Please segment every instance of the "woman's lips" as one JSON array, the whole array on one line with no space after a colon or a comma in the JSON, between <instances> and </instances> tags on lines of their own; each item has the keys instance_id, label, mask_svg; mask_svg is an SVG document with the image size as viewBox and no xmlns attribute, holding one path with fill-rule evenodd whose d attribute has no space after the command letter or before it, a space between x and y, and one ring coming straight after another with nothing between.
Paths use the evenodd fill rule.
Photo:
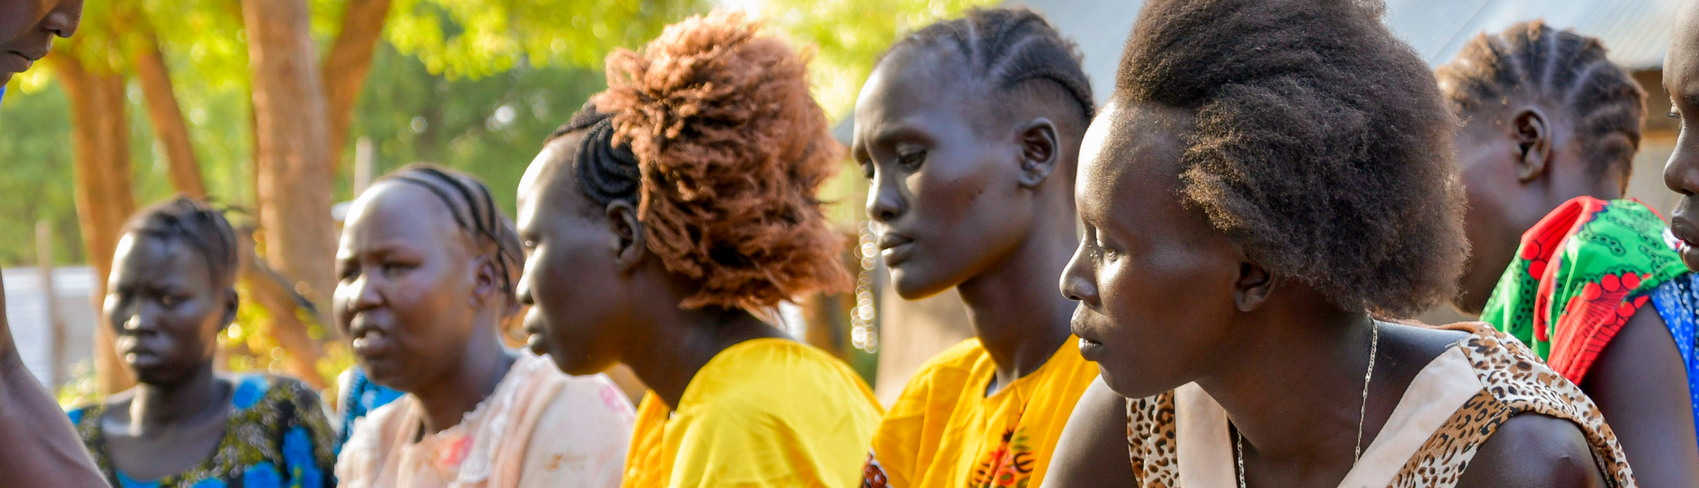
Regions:
<instances>
[{"instance_id":1,"label":"woman's lips","mask_svg":"<svg viewBox=\"0 0 1699 488\"><path fill-rule=\"evenodd\" d=\"M528 330L526 346L531 352L539 356L549 354L542 334Z\"/></svg>"},{"instance_id":2,"label":"woman's lips","mask_svg":"<svg viewBox=\"0 0 1699 488\"><path fill-rule=\"evenodd\" d=\"M887 233L879 237L878 246L881 251L881 257L887 267L894 267L910 258L913 247L913 239L899 234Z\"/></svg>"},{"instance_id":3,"label":"woman's lips","mask_svg":"<svg viewBox=\"0 0 1699 488\"><path fill-rule=\"evenodd\" d=\"M1103 344L1081 337L1078 341L1078 346L1082 358L1094 362L1099 362L1106 352Z\"/></svg>"},{"instance_id":4,"label":"woman's lips","mask_svg":"<svg viewBox=\"0 0 1699 488\"><path fill-rule=\"evenodd\" d=\"M1671 219L1675 223L1664 231L1664 237L1667 244L1678 252L1686 266L1691 270L1699 271L1699 230L1695 230L1696 226L1687 223L1684 215L1678 215Z\"/></svg>"},{"instance_id":5,"label":"woman's lips","mask_svg":"<svg viewBox=\"0 0 1699 488\"><path fill-rule=\"evenodd\" d=\"M352 340L351 344L353 349L356 354L362 357L369 358L380 356L390 348L390 341L382 330L366 330Z\"/></svg>"}]
</instances>

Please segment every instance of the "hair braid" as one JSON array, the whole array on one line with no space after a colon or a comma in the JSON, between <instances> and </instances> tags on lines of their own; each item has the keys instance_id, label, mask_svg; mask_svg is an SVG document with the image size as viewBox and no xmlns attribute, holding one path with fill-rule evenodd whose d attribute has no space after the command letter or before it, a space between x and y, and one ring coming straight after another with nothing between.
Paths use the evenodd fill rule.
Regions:
<instances>
[{"instance_id":1,"label":"hair braid","mask_svg":"<svg viewBox=\"0 0 1699 488\"><path fill-rule=\"evenodd\" d=\"M776 38L759 34L759 27L736 12L718 11L669 26L661 36L637 52L618 50L607 59L609 89L599 94L551 137L582 131L586 132L573 164L579 190L599 209L616 200L635 203L648 248L669 271L699 282L700 289L679 305L688 309L705 306L765 308L809 291L846 289L850 277L838 257L844 242L827 221L816 192L840 164L841 149L830 136L824 112L811 97L806 77L806 59Z\"/></svg>"},{"instance_id":2,"label":"hair braid","mask_svg":"<svg viewBox=\"0 0 1699 488\"><path fill-rule=\"evenodd\" d=\"M167 240L178 240L190 245L204 257L215 286L225 287L233 286L239 266L238 241L233 228L224 214L225 209L215 207L207 202L180 195L173 199L150 206L138 212L125 225L123 234L135 234Z\"/></svg>"},{"instance_id":3,"label":"hair braid","mask_svg":"<svg viewBox=\"0 0 1699 488\"><path fill-rule=\"evenodd\" d=\"M524 257L522 247L512 222L496 206L487 186L475 177L459 171L427 163L416 163L399 169L380 179L409 183L426 189L449 208L457 226L471 235L479 248L477 252L491 259L497 270L504 294L509 300L509 314L519 310L515 285L517 275L523 268Z\"/></svg>"},{"instance_id":4,"label":"hair braid","mask_svg":"<svg viewBox=\"0 0 1699 488\"><path fill-rule=\"evenodd\" d=\"M1644 90L1628 73L1607 59L1607 51L1598 39L1581 35L1569 30L1554 30L1539 20L1514 25L1499 34L1480 34L1468 44L1454 61L1438 69L1437 74L1444 92L1455 111L1462 115L1500 116L1513 100L1547 104L1559 110L1573 122L1573 132L1593 176L1602 176L1615 169L1625 178L1631 173L1633 156L1638 149L1644 112Z\"/></svg>"},{"instance_id":5,"label":"hair braid","mask_svg":"<svg viewBox=\"0 0 1699 488\"><path fill-rule=\"evenodd\" d=\"M1089 82L1081 66L1082 57L1076 44L1066 39L1038 14L1026 8L975 9L970 10L961 18L937 22L919 30L897 42L888 52L910 47L931 47L942 41L950 41L949 45L963 55L974 77L987 82L992 89L1005 93L1025 88L1028 81L1045 81L1064 91L1080 110L1082 128L1096 113Z\"/></svg>"}]
</instances>

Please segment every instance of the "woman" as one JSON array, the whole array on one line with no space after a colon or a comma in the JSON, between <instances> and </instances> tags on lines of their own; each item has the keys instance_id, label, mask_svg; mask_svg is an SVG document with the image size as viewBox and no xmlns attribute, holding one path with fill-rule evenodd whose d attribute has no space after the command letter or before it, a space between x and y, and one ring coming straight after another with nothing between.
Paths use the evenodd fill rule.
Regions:
<instances>
[{"instance_id":1,"label":"woman","mask_svg":"<svg viewBox=\"0 0 1699 488\"><path fill-rule=\"evenodd\" d=\"M1380 22L1377 5L1358 1L1167 0L1148 3L1138 19L1119 70L1116 95L1086 133L1076 199L1086 232L1061 282L1063 293L1081 302L1072 324L1084 357L1098 362L1106 386L1129 400L1122 411L1104 410L1095 395L1082 398L1051 472L1070 471L1062 486L1314 486L1535 487L1634 486L1634 478L1613 435L1590 400L1511 337L1476 324L1434 329L1376 319L1409 316L1451 296L1464 259L1461 192L1450 161L1453 121L1425 64Z\"/></svg>"},{"instance_id":2,"label":"woman","mask_svg":"<svg viewBox=\"0 0 1699 488\"><path fill-rule=\"evenodd\" d=\"M1095 109L1076 49L1038 15L1025 9L972 10L963 18L935 23L899 41L878 63L858 100L853 156L871 183L866 207L896 291L906 299L917 299L956 287L967 305L975 336L927 361L913 376L885 416L873 441L864 475L866 486L1037 486L1047 470L1054 446L1077 399L1097 375L1097 367L1081 358L1067 327L1074 304L1051 291L1078 239L1072 194L1079 143Z\"/></svg>"},{"instance_id":3,"label":"woman","mask_svg":"<svg viewBox=\"0 0 1699 488\"><path fill-rule=\"evenodd\" d=\"M238 245L234 232L222 212L197 201L182 197L143 209L127 223L115 253L102 315L117 337L114 345L139 383L130 390L109 396L102 404L71 410L70 416L93 458L113 487L333 487L333 439L316 393L298 380L260 374L222 376L213 371L218 336L234 319L239 300L234 286L238 264Z\"/></svg>"},{"instance_id":4,"label":"woman","mask_svg":"<svg viewBox=\"0 0 1699 488\"><path fill-rule=\"evenodd\" d=\"M1666 186L1684 196L1671 216L1670 232L1665 235L1668 243L1677 249L1689 270L1699 271L1699 146L1699 138L1688 137L1687 127L1699 122L1699 83L1694 82L1699 79L1699 4L1687 3L1681 8L1672 37L1672 44L1666 58L1663 84L1672 95L1673 112L1669 115L1680 119L1683 128L1675 151L1668 162L1663 174ZM1693 308L1694 300L1688 299L1689 310Z\"/></svg>"},{"instance_id":5,"label":"woman","mask_svg":"<svg viewBox=\"0 0 1699 488\"><path fill-rule=\"evenodd\" d=\"M10 439L0 451L0 472L7 473L8 481L23 486L48 486L87 487L101 485L100 477L69 425L61 416L61 409L24 365L18 353L6 319L3 286L0 286L0 403L4 403L10 412L0 418L0 439ZM10 51L47 54L54 37L66 38L76 31L80 22L83 2L79 0L0 1L0 17L9 20L0 24L0 45ZM11 78L33 63L10 63L0 67L0 99Z\"/></svg>"},{"instance_id":6,"label":"woman","mask_svg":"<svg viewBox=\"0 0 1699 488\"><path fill-rule=\"evenodd\" d=\"M630 405L605 376L566 377L542 357L505 350L497 332L502 319L519 311L512 283L524 260L510 222L495 206L485 185L468 175L435 166L419 165L403 168L374 184L352 204L337 255L336 323L352 343L360 367L376 383L408 394L357 421L335 467L343 487L617 487L632 420Z\"/></svg>"},{"instance_id":7,"label":"woman","mask_svg":"<svg viewBox=\"0 0 1699 488\"><path fill-rule=\"evenodd\" d=\"M797 342L752 314L809 291L843 288L849 277L838 257L844 240L830 228L815 194L842 154L827 132L826 117L809 95L804 59L778 39L761 34L738 13L719 11L672 25L640 52L619 51L608 58L609 87L549 139L522 179L519 190L520 232L530 254L521 288L521 301L532 306L525 322L535 350L544 351L568 374L592 374L625 362L650 389L639 407L624 484L630 488L721 486L764 487L820 486L842 488L859 485L860 461L881 411L865 384L844 363L815 348Z\"/></svg>"},{"instance_id":8,"label":"woman","mask_svg":"<svg viewBox=\"0 0 1699 488\"><path fill-rule=\"evenodd\" d=\"M1469 205L1464 228L1473 249L1454 304L1533 347L1553 369L1581 387L1597 404L1628 453L1640 486L1699 487L1699 439L1694 430L1696 410L1690 385L1699 380L1699 357L1695 357L1694 309L1674 304L1675 289L1691 290L1698 277L1683 266L1676 250L1664 244L1665 221L1641 202L1623 197L1641 133L1644 92L1628 74L1609 62L1599 40L1534 22L1515 25L1499 34L1478 36L1449 64L1436 71L1444 96L1465 124L1457 135L1457 152Z\"/></svg>"}]
</instances>

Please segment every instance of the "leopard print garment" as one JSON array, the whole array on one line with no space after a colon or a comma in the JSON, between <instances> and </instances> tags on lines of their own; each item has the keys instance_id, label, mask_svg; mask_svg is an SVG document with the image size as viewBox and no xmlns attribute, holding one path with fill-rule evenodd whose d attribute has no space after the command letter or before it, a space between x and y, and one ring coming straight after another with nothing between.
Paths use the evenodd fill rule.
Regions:
<instances>
[{"instance_id":1,"label":"leopard print garment","mask_svg":"<svg viewBox=\"0 0 1699 488\"><path fill-rule=\"evenodd\" d=\"M1610 487L1634 487L1633 476L1619 444L1595 405L1578 388L1548 368L1526 346L1511 337L1487 327L1472 327L1474 334L1455 345L1467 359L1482 388L1437 429L1396 474L1388 487L1453 488L1479 447L1505 421L1519 414L1532 413L1568 420L1580 427L1591 445L1594 456ZM1137 482L1143 488L1181 488L1176 434L1175 395L1171 392L1128 402L1128 429L1130 456Z\"/></svg>"}]
</instances>

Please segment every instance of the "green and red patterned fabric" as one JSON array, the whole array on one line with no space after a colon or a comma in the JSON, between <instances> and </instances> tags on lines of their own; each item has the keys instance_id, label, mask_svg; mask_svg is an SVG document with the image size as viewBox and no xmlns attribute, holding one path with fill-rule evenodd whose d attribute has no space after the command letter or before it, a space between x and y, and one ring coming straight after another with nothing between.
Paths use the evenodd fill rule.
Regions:
<instances>
[{"instance_id":1,"label":"green and red patterned fabric","mask_svg":"<svg viewBox=\"0 0 1699 488\"><path fill-rule=\"evenodd\" d=\"M1662 231L1667 225L1663 218L1639 201L1630 199L1608 201L1581 196L1559 206L1523 235L1517 257L1504 273L1484 309L1480 319L1520 339L1547 360L1549 367L1578 385L1602 350L1633 314L1650 301L1650 292L1660 284L1687 272L1678 255L1663 242Z\"/></svg>"}]
</instances>

